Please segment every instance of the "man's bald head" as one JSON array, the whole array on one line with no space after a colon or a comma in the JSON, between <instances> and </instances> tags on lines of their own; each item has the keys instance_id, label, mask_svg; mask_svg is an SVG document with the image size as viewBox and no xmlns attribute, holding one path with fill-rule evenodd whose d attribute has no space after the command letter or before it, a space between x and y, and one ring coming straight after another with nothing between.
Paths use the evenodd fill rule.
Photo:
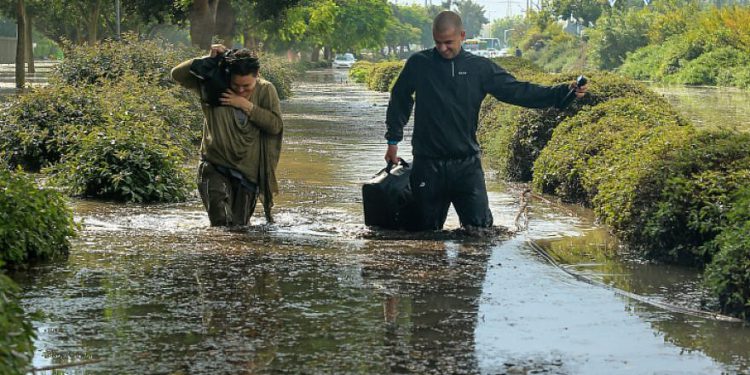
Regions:
<instances>
[{"instance_id":1,"label":"man's bald head","mask_svg":"<svg viewBox=\"0 0 750 375\"><path fill-rule=\"evenodd\" d=\"M463 31L463 27L461 18L458 14L452 11L448 10L444 10L437 15L434 19L432 29L433 33L435 32L442 33L446 32L452 29L456 31Z\"/></svg>"}]
</instances>

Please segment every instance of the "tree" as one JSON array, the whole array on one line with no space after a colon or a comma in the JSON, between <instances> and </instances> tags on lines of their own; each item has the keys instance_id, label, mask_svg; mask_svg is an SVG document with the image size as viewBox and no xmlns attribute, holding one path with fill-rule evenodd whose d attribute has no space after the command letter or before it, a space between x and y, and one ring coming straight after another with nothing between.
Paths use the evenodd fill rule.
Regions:
<instances>
[{"instance_id":1,"label":"tree","mask_svg":"<svg viewBox=\"0 0 750 375\"><path fill-rule=\"evenodd\" d=\"M25 42L27 29L25 24L26 22L26 7L23 0L17 0L16 8L17 32L18 36L16 50L15 70L16 88L23 88L25 85L25 72L24 67L26 44Z\"/></svg>"},{"instance_id":2,"label":"tree","mask_svg":"<svg viewBox=\"0 0 750 375\"><path fill-rule=\"evenodd\" d=\"M379 48L383 45L387 21L392 14L391 9L386 0L335 0L339 8L335 23L333 35L330 46L337 51L343 51L358 50L366 48Z\"/></svg>"},{"instance_id":3,"label":"tree","mask_svg":"<svg viewBox=\"0 0 750 375\"><path fill-rule=\"evenodd\" d=\"M512 39L512 34L520 35L524 25L524 19L520 16L507 17L501 19L497 19L490 24L489 29L490 36L498 39L504 42L507 34L507 46L516 44ZM513 32L504 32L507 30L511 30L512 28Z\"/></svg>"},{"instance_id":4,"label":"tree","mask_svg":"<svg viewBox=\"0 0 750 375\"><path fill-rule=\"evenodd\" d=\"M550 3L551 11L556 16L565 19L572 17L578 20L582 20L584 25L594 24L599 18L604 10L610 7L608 0L556 0Z\"/></svg>"},{"instance_id":5,"label":"tree","mask_svg":"<svg viewBox=\"0 0 750 375\"><path fill-rule=\"evenodd\" d=\"M484 13L485 13L484 7L470 0L464 0L460 1L455 1L456 9L457 13L461 16L467 37L474 37L479 36L483 25L489 22Z\"/></svg>"},{"instance_id":6,"label":"tree","mask_svg":"<svg viewBox=\"0 0 750 375\"><path fill-rule=\"evenodd\" d=\"M295 46L302 48L311 48L311 53L310 60L314 62L319 61L319 56L320 48L325 45L330 45L334 35L336 19L340 8L333 0L305 0L298 6L290 8L287 12L280 29L281 39Z\"/></svg>"}]
</instances>

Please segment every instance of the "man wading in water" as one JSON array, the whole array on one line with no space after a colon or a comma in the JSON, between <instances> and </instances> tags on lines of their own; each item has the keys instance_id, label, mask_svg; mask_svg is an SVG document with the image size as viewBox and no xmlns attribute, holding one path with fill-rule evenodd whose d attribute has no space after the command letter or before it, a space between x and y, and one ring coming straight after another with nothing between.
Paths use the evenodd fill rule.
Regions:
<instances>
[{"instance_id":1,"label":"man wading in water","mask_svg":"<svg viewBox=\"0 0 750 375\"><path fill-rule=\"evenodd\" d=\"M561 107L568 92L575 87L575 97L584 97L587 87L564 84L555 86L544 86L518 81L511 75L488 59L468 53L461 48L465 35L460 16L451 11L442 11L433 21L434 48L418 52L408 59L392 90L386 118L387 130L385 137L388 143L385 161L398 164L398 144L403 138L403 128L408 121L416 100L415 118L412 142L414 158L410 178L414 206L409 213L413 215L407 224L407 230L442 230L451 202L458 214L461 226L468 229L492 227L493 219L489 207L483 171L480 158L480 149L476 136L480 106L487 93L504 102L531 108Z\"/></svg>"},{"instance_id":2,"label":"man wading in water","mask_svg":"<svg viewBox=\"0 0 750 375\"><path fill-rule=\"evenodd\" d=\"M272 83L258 77L260 65L256 56L250 50L242 49L230 53L225 60L229 63L229 89L219 97L220 105L202 104L205 120L200 151L201 161L198 171L198 188L212 226L246 226L253 213L259 196L263 204L267 221L274 222L271 213L273 193L278 191L275 173L280 155L283 125L278 94ZM172 78L181 85L200 94L202 81L190 70L195 58L180 64L171 71ZM212 45L209 58L224 54L227 49L222 45Z\"/></svg>"}]
</instances>

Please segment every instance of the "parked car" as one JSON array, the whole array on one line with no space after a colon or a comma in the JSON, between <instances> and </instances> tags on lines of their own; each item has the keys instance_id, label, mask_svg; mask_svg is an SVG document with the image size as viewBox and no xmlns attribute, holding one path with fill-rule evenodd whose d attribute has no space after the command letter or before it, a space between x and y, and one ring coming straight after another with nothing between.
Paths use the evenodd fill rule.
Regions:
<instances>
[{"instance_id":1,"label":"parked car","mask_svg":"<svg viewBox=\"0 0 750 375\"><path fill-rule=\"evenodd\" d=\"M511 52L509 48L505 47L507 48L503 48L500 50L498 55L501 57L511 56Z\"/></svg>"},{"instance_id":2,"label":"parked car","mask_svg":"<svg viewBox=\"0 0 750 375\"><path fill-rule=\"evenodd\" d=\"M332 68L351 68L356 61L355 56L351 53L346 53L344 54L337 54L334 59L332 63Z\"/></svg>"}]
</instances>

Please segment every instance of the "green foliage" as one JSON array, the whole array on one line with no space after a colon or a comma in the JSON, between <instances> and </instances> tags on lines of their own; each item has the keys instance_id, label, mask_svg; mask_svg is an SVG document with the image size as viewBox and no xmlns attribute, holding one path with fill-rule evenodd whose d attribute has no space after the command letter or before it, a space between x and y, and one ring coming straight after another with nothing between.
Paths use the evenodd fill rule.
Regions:
<instances>
[{"instance_id":1,"label":"green foliage","mask_svg":"<svg viewBox=\"0 0 750 375\"><path fill-rule=\"evenodd\" d=\"M31 322L26 318L23 310L19 304L19 289L6 275L0 273L0 373L10 375L21 375L26 374L32 360L34 350L33 341L36 336Z\"/></svg>"},{"instance_id":2,"label":"green foliage","mask_svg":"<svg viewBox=\"0 0 750 375\"><path fill-rule=\"evenodd\" d=\"M376 63L371 71L367 81L368 88L375 91L385 92L390 91L404 65L404 63L400 61L386 61L382 62Z\"/></svg>"},{"instance_id":3,"label":"green foliage","mask_svg":"<svg viewBox=\"0 0 750 375\"><path fill-rule=\"evenodd\" d=\"M525 75L543 73L543 69L529 59L512 56L500 57L492 59L492 61L518 78L521 78Z\"/></svg>"},{"instance_id":4,"label":"green foliage","mask_svg":"<svg viewBox=\"0 0 750 375\"><path fill-rule=\"evenodd\" d=\"M64 83L72 85L99 84L108 81L115 81L129 73L134 74L149 82L167 87L175 84L169 76L170 68L198 53L189 50L179 49L167 43L157 40L140 40L136 34L126 34L121 41L107 40L93 46L89 45L74 45L70 43L64 43L65 59L55 67L55 77Z\"/></svg>"},{"instance_id":5,"label":"green foliage","mask_svg":"<svg viewBox=\"0 0 750 375\"><path fill-rule=\"evenodd\" d=\"M185 199L188 185L180 166L194 150L194 144L199 139L203 118L197 98L181 87L163 80L165 74L179 59L160 56L158 51L142 52L154 48L154 42L130 40L122 43L122 50L117 42L102 45L103 54L97 57L97 48L77 46L71 60L60 71L62 75L50 85L34 90L14 100L2 115L0 138L2 162L12 167L19 166L31 170L49 167L56 173L55 180L72 194L134 202L170 202ZM281 94L288 91L291 66L271 58L264 58L265 68L262 73L275 80Z\"/></svg>"},{"instance_id":6,"label":"green foliage","mask_svg":"<svg viewBox=\"0 0 750 375\"><path fill-rule=\"evenodd\" d=\"M290 97L292 94L292 86L299 73L293 64L288 62L285 58L276 56L275 55L265 54L260 57L261 68L260 69L260 76L269 81L276 87L279 98L283 100Z\"/></svg>"},{"instance_id":7,"label":"green foliage","mask_svg":"<svg viewBox=\"0 0 750 375\"><path fill-rule=\"evenodd\" d=\"M632 9L625 12L613 11L599 19L595 28L589 32L589 38L590 56L595 68L609 70L619 67L626 58L627 54L647 45L649 41L647 34L652 17L652 13L646 9L642 10Z\"/></svg>"},{"instance_id":8,"label":"green foliage","mask_svg":"<svg viewBox=\"0 0 750 375\"><path fill-rule=\"evenodd\" d=\"M349 71L349 76L354 82L366 84L369 76L374 68L375 64L371 62L363 60L359 60L353 64Z\"/></svg>"},{"instance_id":9,"label":"green foliage","mask_svg":"<svg viewBox=\"0 0 750 375\"><path fill-rule=\"evenodd\" d=\"M680 147L676 147L650 168L659 172L652 180L643 182L637 189L649 191L650 195L641 193L640 203L630 210L638 215L636 220L614 224L629 230L625 233L634 248L651 257L677 262L702 266L709 263L717 249L711 242L726 223L726 213L731 207L731 195L750 182L750 135L723 131L698 133Z\"/></svg>"},{"instance_id":10,"label":"green foliage","mask_svg":"<svg viewBox=\"0 0 750 375\"><path fill-rule=\"evenodd\" d=\"M750 9L739 7L714 8L701 11L697 5L692 3L685 7L668 7L663 13L656 15L648 34L652 44L629 54L620 71L624 74L637 79L646 79L671 83L698 85L714 85L748 87L749 77L748 69L750 48Z\"/></svg>"},{"instance_id":11,"label":"green foliage","mask_svg":"<svg viewBox=\"0 0 750 375\"><path fill-rule=\"evenodd\" d=\"M119 81L109 82L105 85L81 85L77 87L68 85L48 86L37 89L15 99L2 115L4 124L0 128L0 155L10 167L20 166L27 170L36 171L43 167L55 164L64 156L77 151L81 137L104 126L131 126L130 122L151 118L158 126L144 131L158 134L170 143L188 151L199 135L202 123L201 111L194 108L194 102L181 100L184 91L178 87L162 87L153 85L128 72Z\"/></svg>"},{"instance_id":12,"label":"green foliage","mask_svg":"<svg viewBox=\"0 0 750 375\"><path fill-rule=\"evenodd\" d=\"M0 261L12 265L20 265L33 261L51 259L66 255L70 246L68 238L75 234L74 229L73 215L62 196L53 190L40 189L31 177L21 172L12 172L6 169L0 169L0 238Z\"/></svg>"},{"instance_id":13,"label":"green foliage","mask_svg":"<svg viewBox=\"0 0 750 375\"><path fill-rule=\"evenodd\" d=\"M677 73L667 77L664 80L671 83L678 83L690 85L716 85L731 86L735 85L734 68L746 67L750 62L750 56L745 52L732 47L723 47L704 53L683 65Z\"/></svg>"},{"instance_id":14,"label":"green foliage","mask_svg":"<svg viewBox=\"0 0 750 375\"><path fill-rule=\"evenodd\" d=\"M718 299L723 312L746 319L750 319L750 235L750 187L745 186L742 190L738 191L733 198L732 208L727 212L727 225L715 241L719 250L714 258L714 262L706 269L706 283Z\"/></svg>"},{"instance_id":15,"label":"green foliage","mask_svg":"<svg viewBox=\"0 0 750 375\"><path fill-rule=\"evenodd\" d=\"M471 0L458 0L460 1L455 1L456 11L461 17L463 21L463 25L466 32L467 37L475 37L479 35L483 25L490 21L485 16L485 10L483 6Z\"/></svg>"},{"instance_id":16,"label":"green foliage","mask_svg":"<svg viewBox=\"0 0 750 375\"><path fill-rule=\"evenodd\" d=\"M537 190L545 193L557 195L567 201L590 205L596 193L599 183L594 182L607 176L607 172L617 160L617 154L634 152L623 149L636 147L635 152L645 147L643 143L655 139L652 128L662 126L680 126L682 122L666 101L649 97L626 97L613 99L583 111L565 120L555 128L552 138L540 154L534 165L533 187Z\"/></svg>"},{"instance_id":17,"label":"green foliage","mask_svg":"<svg viewBox=\"0 0 750 375\"><path fill-rule=\"evenodd\" d=\"M148 118L131 120L129 127L106 127L83 138L79 150L54 167L55 181L66 187L67 191L72 195L141 203L182 201L187 197L189 184L185 172L181 168L185 155L178 149L166 145L158 134L147 130L159 127L159 123Z\"/></svg>"},{"instance_id":18,"label":"green foliage","mask_svg":"<svg viewBox=\"0 0 750 375\"><path fill-rule=\"evenodd\" d=\"M532 168L536 159L552 136L552 132L560 123L584 109L615 98L640 96L650 98L658 98L642 85L612 74L596 72L588 75L592 83L587 96L583 99L574 101L569 107L561 111L553 108L543 109L529 109L517 107L487 99L480 112L479 137L485 153L504 178L515 181L530 181L532 177ZM521 79L548 85L574 81L575 75L545 75L519 70L520 73L513 72Z\"/></svg>"},{"instance_id":19,"label":"green foliage","mask_svg":"<svg viewBox=\"0 0 750 375\"><path fill-rule=\"evenodd\" d=\"M710 263L717 249L713 240L725 228L727 210L732 207L731 195L750 181L750 169L728 170L706 170L683 176L676 176L667 180L651 215L644 220L643 233L638 234L637 238L649 242L639 243L638 247L651 257L672 262L703 266Z\"/></svg>"},{"instance_id":20,"label":"green foliage","mask_svg":"<svg viewBox=\"0 0 750 375\"><path fill-rule=\"evenodd\" d=\"M562 72L569 73L582 71L586 63L585 45L578 40L572 37L567 39L563 39L550 44L545 48L540 49L539 51L531 50L526 52L526 58L541 66L545 72Z\"/></svg>"},{"instance_id":21,"label":"green foliage","mask_svg":"<svg viewBox=\"0 0 750 375\"><path fill-rule=\"evenodd\" d=\"M15 98L8 109L2 113L2 124L0 128L0 155L5 162L13 168L20 166L27 170L37 171L41 168L58 162L63 155L71 151L81 134L100 124L104 121L103 103L98 96L85 89L65 85L41 87Z\"/></svg>"}]
</instances>

